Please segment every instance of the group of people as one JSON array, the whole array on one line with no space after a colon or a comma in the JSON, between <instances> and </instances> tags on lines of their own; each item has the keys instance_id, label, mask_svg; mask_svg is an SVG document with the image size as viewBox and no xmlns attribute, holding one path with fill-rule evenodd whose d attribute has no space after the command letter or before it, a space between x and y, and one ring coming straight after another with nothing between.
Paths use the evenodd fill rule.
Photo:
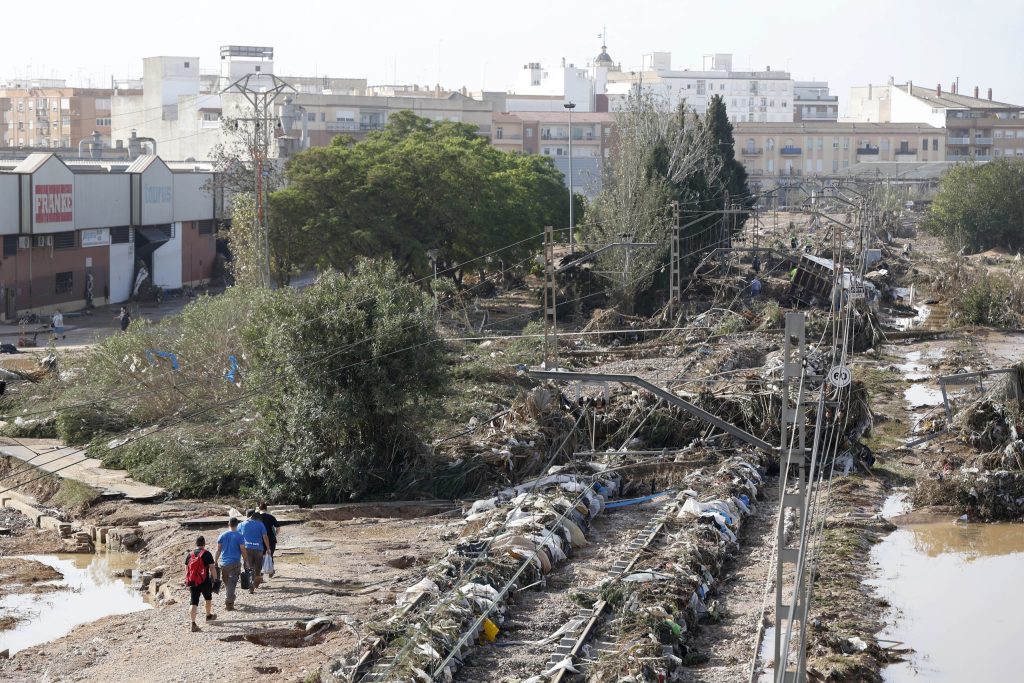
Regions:
<instances>
[{"instance_id":1,"label":"group of people","mask_svg":"<svg viewBox=\"0 0 1024 683\"><path fill-rule=\"evenodd\" d=\"M207 621L216 619L212 606L213 593L218 592L222 583L226 590L224 605L226 611L234 610L238 584L244 573L247 574L248 592L254 593L264 581L263 574L266 567L268 579L274 576L273 556L277 546L278 520L268 512L266 503L260 503L258 507L247 511L245 520L240 522L235 516L228 519L228 529L217 537L215 555L208 550L204 536L196 537L195 546L185 557L186 573L186 584L190 591L190 619L192 632L201 630L196 621L200 596L205 600L205 617Z\"/></svg>"}]
</instances>

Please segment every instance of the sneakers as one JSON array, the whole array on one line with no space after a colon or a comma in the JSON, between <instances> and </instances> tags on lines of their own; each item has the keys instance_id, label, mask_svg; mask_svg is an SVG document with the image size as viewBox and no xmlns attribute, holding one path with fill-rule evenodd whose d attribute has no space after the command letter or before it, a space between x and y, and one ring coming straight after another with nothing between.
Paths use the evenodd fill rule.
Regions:
<instances>
[{"instance_id":1,"label":"sneakers","mask_svg":"<svg viewBox=\"0 0 1024 683\"><path fill-rule=\"evenodd\" d=\"M224 607L226 612L227 611L233 611L234 607L233 603L225 603Z\"/></svg>"},{"instance_id":2,"label":"sneakers","mask_svg":"<svg viewBox=\"0 0 1024 683\"><path fill-rule=\"evenodd\" d=\"M205 618L206 618L207 621L211 621L216 619L216 614L210 613L212 614L207 614Z\"/></svg>"},{"instance_id":3,"label":"sneakers","mask_svg":"<svg viewBox=\"0 0 1024 683\"><path fill-rule=\"evenodd\" d=\"M191 622L191 632L200 632L201 630L199 626L194 622L195 621Z\"/></svg>"}]
</instances>

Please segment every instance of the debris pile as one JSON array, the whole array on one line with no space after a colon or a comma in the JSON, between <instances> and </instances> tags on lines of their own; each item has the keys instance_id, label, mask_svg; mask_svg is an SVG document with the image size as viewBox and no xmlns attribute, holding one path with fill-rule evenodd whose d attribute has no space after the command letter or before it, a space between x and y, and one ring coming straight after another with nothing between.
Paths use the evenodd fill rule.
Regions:
<instances>
[{"instance_id":1,"label":"debris pile","mask_svg":"<svg viewBox=\"0 0 1024 683\"><path fill-rule=\"evenodd\" d=\"M507 598L516 592L543 583L546 573L586 543L591 521L604 510L606 498L619 494L620 480L616 474L605 474L606 466L594 463L588 466L589 471L570 473L567 468L555 467L539 479L500 491L495 496L475 502L468 512L462 537L444 558L429 567L424 578L401 594L394 614L376 629L373 645L349 659L349 668L362 669L371 661L379 661L374 671L386 672L380 680L433 680L432 673L439 668L453 673L479 638L493 642L504 620Z\"/></svg>"},{"instance_id":2,"label":"debris pile","mask_svg":"<svg viewBox=\"0 0 1024 683\"><path fill-rule=\"evenodd\" d=\"M646 682L677 680L679 667L701 661L703 656L690 648L690 635L702 620L715 619L717 605L714 599L722 566L728 555L738 549L737 534L744 519L753 512L755 500L763 496L767 458L756 453L728 458L716 472L695 471L686 477L677 501L678 507L667 546L647 556L626 576L606 582L601 588L601 595L613 608L612 618L603 627L614 635L617 642L613 651L602 652L592 669L588 680Z\"/></svg>"}]
</instances>

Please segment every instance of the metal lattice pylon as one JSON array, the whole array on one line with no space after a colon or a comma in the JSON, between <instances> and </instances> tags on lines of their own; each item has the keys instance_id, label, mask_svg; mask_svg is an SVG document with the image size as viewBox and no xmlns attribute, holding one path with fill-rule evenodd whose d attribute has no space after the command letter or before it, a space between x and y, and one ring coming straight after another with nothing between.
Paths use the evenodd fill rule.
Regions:
<instances>
[{"instance_id":1,"label":"metal lattice pylon","mask_svg":"<svg viewBox=\"0 0 1024 683\"><path fill-rule=\"evenodd\" d=\"M558 367L557 317L557 311L554 246L552 226L544 226L544 287L543 302L545 327L544 334L543 364L546 369L554 369Z\"/></svg>"}]
</instances>

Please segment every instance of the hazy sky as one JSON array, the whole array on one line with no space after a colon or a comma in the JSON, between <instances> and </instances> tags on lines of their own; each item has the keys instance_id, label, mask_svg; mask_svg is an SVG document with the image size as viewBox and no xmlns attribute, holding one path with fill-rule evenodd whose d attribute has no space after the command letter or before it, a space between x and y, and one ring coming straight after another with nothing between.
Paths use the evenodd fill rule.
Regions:
<instances>
[{"instance_id":1,"label":"hazy sky","mask_svg":"<svg viewBox=\"0 0 1024 683\"><path fill-rule=\"evenodd\" d=\"M607 25L609 53L626 68L639 65L642 53L671 51L674 68L699 67L701 54L733 52L735 69L789 68L795 78L828 80L844 109L850 84L912 81L931 88L942 81L944 91L958 75L962 94L993 87L995 99L1024 104L1024 57L1019 49L1024 32L1024 2L1015 0L975 3L958 0L870 0L694 1L524 0L501 2L469 2L461 0L340 0L167 2L112 0L97 4L71 0L56 0L45 10L60 20L44 20L30 4L18 3L0 46L0 76L67 77L73 81L109 82L109 76L140 76L143 56L168 55L198 56L203 69L216 69L220 44L270 45L275 48L275 72L281 75L322 75L366 78L372 83L437 83L453 88L506 90L526 61L585 63L599 52L601 27Z\"/></svg>"}]
</instances>

